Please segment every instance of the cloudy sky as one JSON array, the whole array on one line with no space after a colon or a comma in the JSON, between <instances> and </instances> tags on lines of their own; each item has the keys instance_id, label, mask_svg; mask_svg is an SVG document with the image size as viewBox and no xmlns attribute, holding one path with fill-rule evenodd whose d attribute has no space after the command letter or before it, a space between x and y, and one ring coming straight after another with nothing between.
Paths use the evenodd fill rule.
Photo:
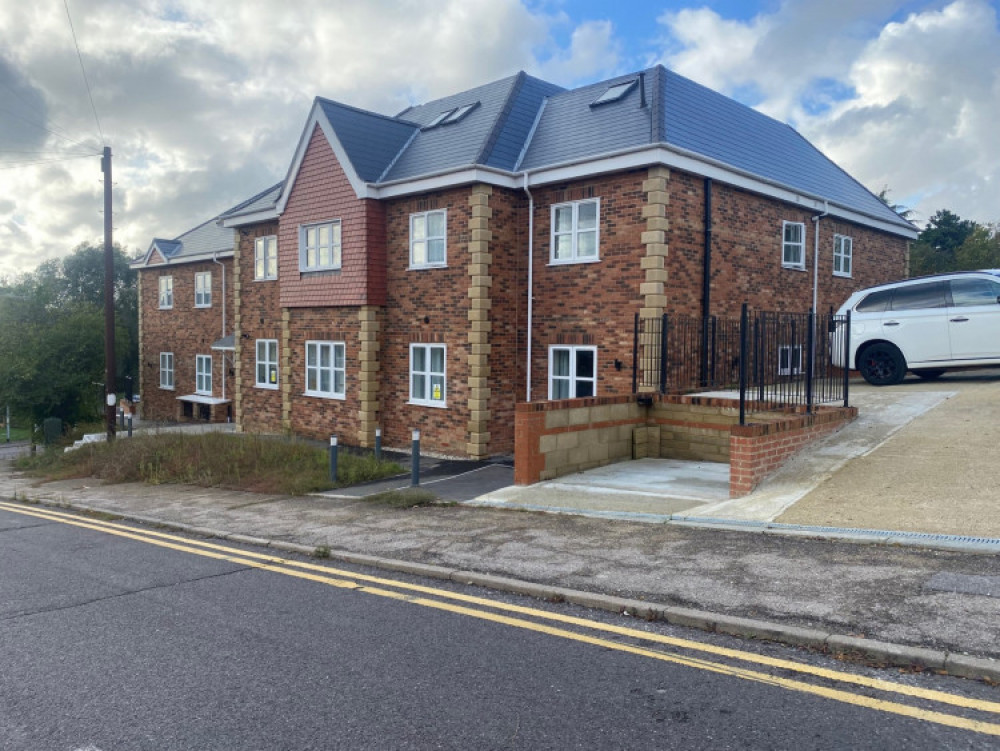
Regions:
<instances>
[{"instance_id":1,"label":"cloudy sky","mask_svg":"<svg viewBox=\"0 0 1000 751\"><path fill-rule=\"evenodd\" d=\"M67 0L93 98L91 108L63 0L0 0L0 277L15 274L102 236L100 149L105 142L114 152L115 237L132 251L145 250L153 236L173 237L283 177L313 97L319 95L392 115L416 103L523 71L568 87L660 63L792 125L873 191L889 186L893 200L914 208L924 221L941 207L982 222L1000 221L1000 35L997 0L894 2L890 0L708 0L704 2L537 0Z\"/></svg>"}]
</instances>

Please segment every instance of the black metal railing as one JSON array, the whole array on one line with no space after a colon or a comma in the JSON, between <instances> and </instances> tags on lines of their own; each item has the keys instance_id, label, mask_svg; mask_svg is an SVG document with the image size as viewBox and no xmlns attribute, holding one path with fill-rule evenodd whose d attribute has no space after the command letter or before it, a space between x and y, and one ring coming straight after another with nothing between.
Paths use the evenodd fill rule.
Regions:
<instances>
[{"instance_id":1,"label":"black metal railing","mask_svg":"<svg viewBox=\"0 0 1000 751\"><path fill-rule=\"evenodd\" d=\"M748 405L754 411L781 409L790 406L805 406L810 413L816 404L848 403L847 371L834 364L847 362L850 316L818 315L813 312L798 314L752 311L744 304L739 318L713 316L706 318L665 314L654 318L634 317L633 392L686 393L704 390L739 390L742 423Z\"/></svg>"}]
</instances>

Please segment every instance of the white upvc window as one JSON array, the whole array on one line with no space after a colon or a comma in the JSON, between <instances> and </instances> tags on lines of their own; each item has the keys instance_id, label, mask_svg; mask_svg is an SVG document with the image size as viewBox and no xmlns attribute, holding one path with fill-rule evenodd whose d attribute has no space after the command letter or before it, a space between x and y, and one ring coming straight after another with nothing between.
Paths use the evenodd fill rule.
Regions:
<instances>
[{"instance_id":1,"label":"white upvc window","mask_svg":"<svg viewBox=\"0 0 1000 751\"><path fill-rule=\"evenodd\" d=\"M805 268L805 223L784 221L782 233L782 267L801 270Z\"/></svg>"},{"instance_id":2,"label":"white upvc window","mask_svg":"<svg viewBox=\"0 0 1000 751\"><path fill-rule=\"evenodd\" d=\"M208 395L212 395L212 357L208 355L196 355L196 386L195 391L197 394Z\"/></svg>"},{"instance_id":3,"label":"white upvc window","mask_svg":"<svg viewBox=\"0 0 1000 751\"><path fill-rule=\"evenodd\" d=\"M435 210L410 215L410 268L446 267L446 210Z\"/></svg>"},{"instance_id":4,"label":"white upvc window","mask_svg":"<svg viewBox=\"0 0 1000 751\"><path fill-rule=\"evenodd\" d=\"M446 407L446 346L442 344L410 344L410 403L438 407Z\"/></svg>"},{"instance_id":5,"label":"white upvc window","mask_svg":"<svg viewBox=\"0 0 1000 751\"><path fill-rule=\"evenodd\" d=\"M306 395L328 398L344 399L346 394L346 357L345 344L341 342L317 341L306 341Z\"/></svg>"},{"instance_id":6,"label":"white upvc window","mask_svg":"<svg viewBox=\"0 0 1000 751\"><path fill-rule=\"evenodd\" d=\"M159 381L161 389L174 389L174 356L172 352L160 352L160 362Z\"/></svg>"},{"instance_id":7,"label":"white upvc window","mask_svg":"<svg viewBox=\"0 0 1000 751\"><path fill-rule=\"evenodd\" d=\"M837 234L834 237L833 262L833 276L851 277L853 269L853 241L851 237Z\"/></svg>"},{"instance_id":8,"label":"white upvc window","mask_svg":"<svg viewBox=\"0 0 1000 751\"><path fill-rule=\"evenodd\" d=\"M257 339L256 344L256 354L255 385L261 388L278 389L278 343L276 339Z\"/></svg>"},{"instance_id":9,"label":"white upvc window","mask_svg":"<svg viewBox=\"0 0 1000 751\"><path fill-rule=\"evenodd\" d=\"M797 375L803 372L802 349L802 345L783 345L778 347L778 375Z\"/></svg>"},{"instance_id":10,"label":"white upvc window","mask_svg":"<svg viewBox=\"0 0 1000 751\"><path fill-rule=\"evenodd\" d=\"M277 278L277 239L275 235L260 237L255 240L254 263L254 280L272 280Z\"/></svg>"},{"instance_id":11,"label":"white upvc window","mask_svg":"<svg viewBox=\"0 0 1000 751\"><path fill-rule=\"evenodd\" d=\"M591 262L599 261L599 222L600 212L599 199L583 200L553 205L551 211L551 231L550 264L568 263Z\"/></svg>"},{"instance_id":12,"label":"white upvc window","mask_svg":"<svg viewBox=\"0 0 1000 751\"><path fill-rule=\"evenodd\" d=\"M195 287L195 307L200 308L204 308L211 307L212 301L212 294L211 285L212 275L210 271L208 272L197 272L194 277Z\"/></svg>"},{"instance_id":13,"label":"white upvc window","mask_svg":"<svg viewBox=\"0 0 1000 751\"><path fill-rule=\"evenodd\" d=\"M160 276L158 281L159 285L159 309L171 309L173 306L173 283L172 276L169 275L165 276Z\"/></svg>"},{"instance_id":14,"label":"white upvc window","mask_svg":"<svg viewBox=\"0 0 1000 751\"><path fill-rule=\"evenodd\" d=\"M299 226L300 270L305 271L336 270L341 268L342 262L341 223L338 219L321 223Z\"/></svg>"},{"instance_id":15,"label":"white upvc window","mask_svg":"<svg viewBox=\"0 0 1000 751\"><path fill-rule=\"evenodd\" d=\"M597 348L592 346L551 346L549 350L549 400L555 400L588 397L596 395L597 355Z\"/></svg>"}]
</instances>

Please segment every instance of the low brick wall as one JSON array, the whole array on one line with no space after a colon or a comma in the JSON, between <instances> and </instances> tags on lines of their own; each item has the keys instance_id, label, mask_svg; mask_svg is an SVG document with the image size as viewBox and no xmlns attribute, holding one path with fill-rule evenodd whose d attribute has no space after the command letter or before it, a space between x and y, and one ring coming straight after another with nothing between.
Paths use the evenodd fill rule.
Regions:
<instances>
[{"instance_id":1,"label":"low brick wall","mask_svg":"<svg viewBox=\"0 0 1000 751\"><path fill-rule=\"evenodd\" d=\"M629 459L653 457L730 463L730 497L736 497L751 492L764 478L805 445L834 431L857 416L856 408L818 407L811 416L796 408L751 414L751 424L740 426L738 404L735 400L693 396L652 395L640 397L648 403L642 404L632 395L517 404L515 416L515 484L529 484Z\"/></svg>"}]
</instances>

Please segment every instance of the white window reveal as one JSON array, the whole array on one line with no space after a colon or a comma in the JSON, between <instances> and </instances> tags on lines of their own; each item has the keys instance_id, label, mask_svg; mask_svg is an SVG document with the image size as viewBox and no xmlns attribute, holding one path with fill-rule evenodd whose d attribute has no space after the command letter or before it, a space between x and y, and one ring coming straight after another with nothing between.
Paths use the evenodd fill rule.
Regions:
<instances>
[{"instance_id":1,"label":"white window reveal","mask_svg":"<svg viewBox=\"0 0 1000 751\"><path fill-rule=\"evenodd\" d=\"M833 264L833 273L835 276L852 277L853 252L853 242L852 237L835 234L834 239Z\"/></svg>"},{"instance_id":2,"label":"white window reveal","mask_svg":"<svg viewBox=\"0 0 1000 751\"><path fill-rule=\"evenodd\" d=\"M277 278L277 237L272 235L255 239L254 270L254 280L272 280Z\"/></svg>"},{"instance_id":3,"label":"white window reveal","mask_svg":"<svg viewBox=\"0 0 1000 751\"><path fill-rule=\"evenodd\" d=\"M589 397L596 395L596 366L597 354L596 347L562 346L552 346L549 351L549 400Z\"/></svg>"},{"instance_id":4,"label":"white window reveal","mask_svg":"<svg viewBox=\"0 0 1000 751\"><path fill-rule=\"evenodd\" d=\"M195 274L195 307L202 308L211 307L211 280L212 276L211 272L199 272Z\"/></svg>"},{"instance_id":5,"label":"white window reveal","mask_svg":"<svg viewBox=\"0 0 1000 751\"><path fill-rule=\"evenodd\" d=\"M274 339L257 339L256 344L256 379L255 383L256 387L278 389L278 342Z\"/></svg>"},{"instance_id":6,"label":"white window reveal","mask_svg":"<svg viewBox=\"0 0 1000 751\"><path fill-rule=\"evenodd\" d=\"M446 346L442 344L410 344L410 403L441 407L446 406Z\"/></svg>"},{"instance_id":7,"label":"white window reveal","mask_svg":"<svg viewBox=\"0 0 1000 751\"><path fill-rule=\"evenodd\" d=\"M345 344L342 342L306 341L306 395L328 398L345 399L346 383Z\"/></svg>"},{"instance_id":8,"label":"white window reveal","mask_svg":"<svg viewBox=\"0 0 1000 751\"><path fill-rule=\"evenodd\" d=\"M341 222L337 220L323 223L300 226L299 231L300 253L300 271L333 270L341 268L342 260L341 231Z\"/></svg>"},{"instance_id":9,"label":"white window reveal","mask_svg":"<svg viewBox=\"0 0 1000 751\"><path fill-rule=\"evenodd\" d=\"M159 380L161 389L174 389L174 356L172 352L160 352L160 376Z\"/></svg>"},{"instance_id":10,"label":"white window reveal","mask_svg":"<svg viewBox=\"0 0 1000 751\"><path fill-rule=\"evenodd\" d=\"M173 289L172 276L159 276L159 309L169 309L173 307Z\"/></svg>"},{"instance_id":11,"label":"white window reveal","mask_svg":"<svg viewBox=\"0 0 1000 751\"><path fill-rule=\"evenodd\" d=\"M805 223L783 221L782 266L786 268L805 269Z\"/></svg>"},{"instance_id":12,"label":"white window reveal","mask_svg":"<svg viewBox=\"0 0 1000 751\"><path fill-rule=\"evenodd\" d=\"M778 375L797 375L802 373L802 345L785 345L778 348L779 363L778 364Z\"/></svg>"},{"instance_id":13,"label":"white window reveal","mask_svg":"<svg viewBox=\"0 0 1000 751\"><path fill-rule=\"evenodd\" d=\"M550 262L554 264L565 263L590 262L599 260L599 199L584 200L554 205L552 209L551 224L551 245Z\"/></svg>"},{"instance_id":14,"label":"white window reveal","mask_svg":"<svg viewBox=\"0 0 1000 751\"><path fill-rule=\"evenodd\" d=\"M446 210L436 210L410 215L410 268L442 267L446 265Z\"/></svg>"},{"instance_id":15,"label":"white window reveal","mask_svg":"<svg viewBox=\"0 0 1000 751\"><path fill-rule=\"evenodd\" d=\"M207 355L196 355L196 386L195 391L197 394L208 395L212 395L212 357Z\"/></svg>"}]
</instances>

